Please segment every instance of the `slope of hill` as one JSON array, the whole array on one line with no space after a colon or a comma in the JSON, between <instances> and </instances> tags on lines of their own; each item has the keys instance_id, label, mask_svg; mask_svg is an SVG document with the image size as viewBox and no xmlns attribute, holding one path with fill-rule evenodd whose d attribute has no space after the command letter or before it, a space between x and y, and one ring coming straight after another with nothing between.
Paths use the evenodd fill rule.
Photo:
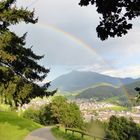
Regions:
<instances>
[{"instance_id":1,"label":"slope of hill","mask_svg":"<svg viewBox=\"0 0 140 140\"><path fill-rule=\"evenodd\" d=\"M116 96L116 97L120 97L120 100L124 100L123 101L127 99L131 99L135 98L138 93L135 90L136 87L140 87L140 81L139 81L132 83L124 86L124 85L118 88L113 87L110 85L111 86L107 85L109 86L105 85L107 86L102 85L84 90L77 95L76 98L84 98L88 99L93 98L100 99L100 100L113 97Z\"/></svg>"},{"instance_id":2,"label":"slope of hill","mask_svg":"<svg viewBox=\"0 0 140 140\"><path fill-rule=\"evenodd\" d=\"M108 98L115 96L119 95L118 94L117 88L115 88L111 86L110 86L101 85L96 87L90 88L89 88L83 91L78 95L77 94L76 98L87 98L85 99L95 98L100 100Z\"/></svg>"},{"instance_id":3,"label":"slope of hill","mask_svg":"<svg viewBox=\"0 0 140 140\"><path fill-rule=\"evenodd\" d=\"M92 86L95 85L102 83L106 83L116 86L120 86L123 84L121 83L126 84L127 84L131 83L135 81L135 79L129 78L118 78L105 75L93 72L79 71L73 71L69 73L61 76L52 81L51 86L52 84L51 89L55 89L57 88L61 91L69 91L67 92L75 91L87 88Z\"/></svg>"},{"instance_id":4,"label":"slope of hill","mask_svg":"<svg viewBox=\"0 0 140 140\"><path fill-rule=\"evenodd\" d=\"M23 140L24 138L27 134L35 129L39 128L42 126L29 120L25 119L22 118L17 116L15 113L7 112L0 112L0 140Z\"/></svg>"}]
</instances>

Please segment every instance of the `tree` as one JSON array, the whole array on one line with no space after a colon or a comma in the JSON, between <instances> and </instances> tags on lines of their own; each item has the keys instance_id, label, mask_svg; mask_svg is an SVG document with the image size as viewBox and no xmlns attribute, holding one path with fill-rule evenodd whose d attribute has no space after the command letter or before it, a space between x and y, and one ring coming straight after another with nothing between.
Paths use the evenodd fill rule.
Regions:
<instances>
[{"instance_id":1,"label":"tree","mask_svg":"<svg viewBox=\"0 0 140 140\"><path fill-rule=\"evenodd\" d=\"M57 118L56 117L55 118L51 109L51 104L46 104L46 105L41 107L40 110L39 119L40 117L40 123L43 125L48 125L57 124L58 122Z\"/></svg>"},{"instance_id":2,"label":"tree","mask_svg":"<svg viewBox=\"0 0 140 140\"><path fill-rule=\"evenodd\" d=\"M27 33L20 37L15 34L14 32L10 31L9 27L12 25L16 25L22 22L35 24L38 20L37 18L34 18L34 11L30 11L29 12L27 8L17 8L16 5L16 0L4 0L0 1L0 75L1 79L0 80L1 100L12 105L12 101L14 101L15 106L22 105L22 104L27 103L33 98L37 96L38 96L42 97L46 95L47 96L55 93L55 91L51 93L46 91L50 84L51 83L46 83L41 87L36 84L39 81L43 81L49 71L49 70L44 67L39 65L37 61L38 61L44 57L44 56L37 55L32 51L31 47L29 48L25 47L26 43L25 41Z\"/></svg>"},{"instance_id":3,"label":"tree","mask_svg":"<svg viewBox=\"0 0 140 140\"><path fill-rule=\"evenodd\" d=\"M64 115L65 116L64 112L66 112L67 107L68 103L67 105L67 99L62 96L58 96L54 97L54 98L51 103L51 107L50 107L52 112L52 116L57 119L57 122L60 123L62 122L62 116Z\"/></svg>"},{"instance_id":4,"label":"tree","mask_svg":"<svg viewBox=\"0 0 140 140\"><path fill-rule=\"evenodd\" d=\"M95 5L97 9L97 12L103 16L101 17L100 18L100 23L97 27L96 29L98 36L101 40L104 40L108 38L109 37L113 37L117 36L120 37L123 35L127 34L128 30L130 30L132 27L132 23L130 23L131 20L136 18L136 17L140 16L140 1L138 0L80 0L79 6L86 6L90 4L93 5Z\"/></svg>"},{"instance_id":5,"label":"tree","mask_svg":"<svg viewBox=\"0 0 140 140\"><path fill-rule=\"evenodd\" d=\"M29 119L35 122L39 123L43 125L49 125L56 124L58 123L56 118L51 115L53 115L51 109L51 105L49 104L47 104L42 106L38 108L36 108L30 107L24 111L22 116L27 119Z\"/></svg>"},{"instance_id":6,"label":"tree","mask_svg":"<svg viewBox=\"0 0 140 140\"><path fill-rule=\"evenodd\" d=\"M74 103L68 103L67 99L65 97L61 96L56 96L52 101L51 105L52 117L56 118L58 123L59 123L65 126L65 127L76 128L82 128L83 126L83 120L82 115L80 111L78 106Z\"/></svg>"},{"instance_id":7,"label":"tree","mask_svg":"<svg viewBox=\"0 0 140 140\"><path fill-rule=\"evenodd\" d=\"M127 119L124 117L120 117L112 116L110 119L107 130L106 134L106 138L112 139L115 140L139 140L140 136L140 129L139 125L138 125L131 119Z\"/></svg>"},{"instance_id":8,"label":"tree","mask_svg":"<svg viewBox=\"0 0 140 140\"><path fill-rule=\"evenodd\" d=\"M67 127L74 128L78 128L83 129L83 118L80 110L76 103L69 103L67 108L66 112L63 113L66 114L62 116L62 120L63 124Z\"/></svg>"},{"instance_id":9,"label":"tree","mask_svg":"<svg viewBox=\"0 0 140 140\"><path fill-rule=\"evenodd\" d=\"M27 118L44 125L57 124L61 124L65 126L66 127L74 128L78 128L82 129L84 124L83 123L83 118L79 108L75 103L69 103L65 97L61 96L55 96L52 100L50 104L48 104L44 105L39 108L29 108L23 113L23 117Z\"/></svg>"}]
</instances>

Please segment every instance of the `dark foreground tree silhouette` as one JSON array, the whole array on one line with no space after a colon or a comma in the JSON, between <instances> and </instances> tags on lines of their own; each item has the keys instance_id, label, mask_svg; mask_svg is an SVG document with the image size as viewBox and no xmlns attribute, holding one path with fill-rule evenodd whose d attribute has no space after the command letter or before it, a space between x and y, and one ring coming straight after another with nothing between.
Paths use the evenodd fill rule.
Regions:
<instances>
[{"instance_id":1,"label":"dark foreground tree silhouette","mask_svg":"<svg viewBox=\"0 0 140 140\"><path fill-rule=\"evenodd\" d=\"M37 55L30 49L32 48L27 48L23 47L26 45L25 39L26 37L26 33L22 36L21 37L17 36L14 32L10 31L9 27L12 25L16 25L22 22L35 24L38 20L37 18L34 18L34 11L28 11L28 9L21 8L17 8L16 5L16 0L4 0L0 1L0 93L1 101L12 105L14 103L15 106L21 105L25 103L28 103L31 99L36 97L37 96L43 97L44 96L52 95L56 92L48 92L46 91L50 84L51 83L47 83L40 87L40 86L36 84L36 82L41 81L43 81L49 71L50 70L40 65L36 62L44 57L42 56Z\"/></svg>"},{"instance_id":2,"label":"dark foreground tree silhouette","mask_svg":"<svg viewBox=\"0 0 140 140\"><path fill-rule=\"evenodd\" d=\"M84 6L90 5L95 5L97 9L97 12L103 16L101 17L100 18L100 23L97 27L96 30L99 38L102 40L108 39L108 37L113 37L117 36L120 37L123 35L127 34L128 30L129 30L132 28L132 24L129 22L133 19L139 16L140 16L140 0L81 0L79 4L79 5Z\"/></svg>"}]
</instances>

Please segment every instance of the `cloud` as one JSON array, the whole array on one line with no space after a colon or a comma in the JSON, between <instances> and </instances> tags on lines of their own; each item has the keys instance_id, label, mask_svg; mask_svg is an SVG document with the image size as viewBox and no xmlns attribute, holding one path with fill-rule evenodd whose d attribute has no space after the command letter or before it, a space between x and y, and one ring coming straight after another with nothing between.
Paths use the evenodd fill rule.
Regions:
<instances>
[{"instance_id":1,"label":"cloud","mask_svg":"<svg viewBox=\"0 0 140 140\"><path fill-rule=\"evenodd\" d=\"M140 76L140 65L136 65L130 66L129 67L125 66L124 68L115 68L117 69L107 66L109 65L101 65L103 66L96 64L95 65L83 66L75 68L75 70L82 71L88 71L97 72L102 74L109 75L115 77L123 77L121 78L128 77L139 78Z\"/></svg>"},{"instance_id":2,"label":"cloud","mask_svg":"<svg viewBox=\"0 0 140 140\"><path fill-rule=\"evenodd\" d=\"M39 15L39 22L47 23L45 27L41 27L37 25L17 26L15 30L19 33L29 32L27 39L27 46L34 45L33 50L37 53L41 54L45 54L45 58L41 62L41 64L54 68L54 66L62 66L60 71L58 67L53 71L60 74L62 72L56 72L59 71L68 72L67 68L72 69L76 69L96 71L110 74L124 76L122 75L138 76L140 71L138 71L140 64L140 52L139 41L140 31L139 18L133 22L134 24L133 29L129 31L129 33L121 38L109 39L103 42L98 39L96 32L96 27L99 22L99 16L96 12L95 7L91 6L85 7L80 7L78 4L80 0L58 0L60 1L52 0L37 0L39 1L32 0L29 4L29 0L21 0L17 5L23 5L29 6L29 9L33 9L35 6L35 12L38 17ZM68 33L82 41L92 49L87 49L83 46L74 40L63 33L53 30L47 25L49 24L55 26L61 30Z\"/></svg>"},{"instance_id":3,"label":"cloud","mask_svg":"<svg viewBox=\"0 0 140 140\"><path fill-rule=\"evenodd\" d=\"M126 67L122 69L120 69L122 68L118 69L114 70L116 69L112 70L107 70L101 73L105 74L117 77L123 77L121 78L128 77L139 78L140 76L140 66L138 65L139 66L134 66Z\"/></svg>"},{"instance_id":4,"label":"cloud","mask_svg":"<svg viewBox=\"0 0 140 140\"><path fill-rule=\"evenodd\" d=\"M109 75L109 76L125 78L127 77L138 78L140 77L140 71L139 73L140 67L139 65L135 65L127 67L115 69L115 68L110 67L107 65L93 64L95 65L77 65L69 66L59 65L55 65L51 66L51 71L48 76L47 79L52 80L64 74L66 74L74 70L79 71L89 71L96 72L102 74Z\"/></svg>"}]
</instances>

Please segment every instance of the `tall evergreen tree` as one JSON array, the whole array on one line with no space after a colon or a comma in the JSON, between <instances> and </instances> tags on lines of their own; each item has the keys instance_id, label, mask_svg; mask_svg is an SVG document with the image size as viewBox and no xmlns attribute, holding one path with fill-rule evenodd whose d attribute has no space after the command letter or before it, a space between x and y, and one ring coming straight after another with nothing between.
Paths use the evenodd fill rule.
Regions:
<instances>
[{"instance_id":1,"label":"tall evergreen tree","mask_svg":"<svg viewBox=\"0 0 140 140\"><path fill-rule=\"evenodd\" d=\"M27 33L20 37L10 30L9 27L12 25L16 25L22 22L35 24L38 20L38 19L34 17L34 11L30 11L26 8L20 8L16 7L16 0L4 0L0 1L0 87L1 101L8 103L12 105L12 104L14 100L14 105L17 106L22 104L27 103L33 98L37 96L44 97L42 96L54 94L55 90L54 92L48 92L46 91L50 84L51 83L47 83L41 87L35 83L39 81L43 81L47 75L47 73L50 71L44 67L39 65L37 61L43 58L43 56L36 55L31 49L32 48L25 48L26 43L25 40Z\"/></svg>"}]
</instances>

